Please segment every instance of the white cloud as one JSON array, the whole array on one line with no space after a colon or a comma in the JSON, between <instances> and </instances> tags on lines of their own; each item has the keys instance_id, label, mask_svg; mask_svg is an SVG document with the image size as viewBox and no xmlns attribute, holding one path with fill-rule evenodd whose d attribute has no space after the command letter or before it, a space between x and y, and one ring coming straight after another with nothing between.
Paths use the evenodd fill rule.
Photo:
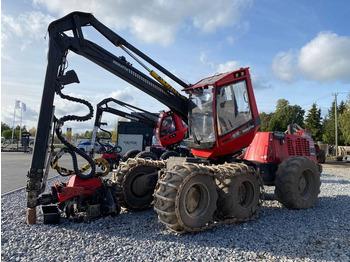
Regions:
<instances>
[{"instance_id":1,"label":"white cloud","mask_svg":"<svg viewBox=\"0 0 350 262\"><path fill-rule=\"evenodd\" d=\"M259 90L272 89L273 87L271 83L270 83L268 78L267 80L264 76L260 75L257 75L253 73L251 73L252 83L254 91L255 90Z\"/></svg>"},{"instance_id":2,"label":"white cloud","mask_svg":"<svg viewBox=\"0 0 350 262\"><path fill-rule=\"evenodd\" d=\"M241 23L242 13L251 7L252 0L220 0L214 1L210 0L188 1L181 2L174 0L165 1L161 0L145 1L141 0L123 1L118 1L108 0L104 1L94 0L85 0L83 7L80 0L75 0L66 1L58 0L53 0L49 1L43 0L33 0L35 5L46 7L48 10L61 16L65 15L73 11L78 10L88 12L92 12L96 18L114 29L121 30L127 29L134 33L138 39L147 42L157 42L166 45L172 43L179 28L187 22L191 24L191 27L203 33L211 33L220 28L235 26Z\"/></svg>"},{"instance_id":3,"label":"white cloud","mask_svg":"<svg viewBox=\"0 0 350 262\"><path fill-rule=\"evenodd\" d=\"M175 25L167 25L166 27L162 26L158 26L158 22L157 21L153 21L146 18L140 17L136 17L131 18L131 31L140 39L147 43L151 43L157 41L157 40L161 40L164 45L167 45L173 42L174 40L175 35L176 27ZM158 28L155 30L149 30L153 28L153 29Z\"/></svg>"},{"instance_id":4,"label":"white cloud","mask_svg":"<svg viewBox=\"0 0 350 262\"><path fill-rule=\"evenodd\" d=\"M228 61L228 62L221 64L220 63L217 67L217 72L220 73L224 73L226 72L235 70L240 68L241 67L240 62L236 61Z\"/></svg>"},{"instance_id":5,"label":"white cloud","mask_svg":"<svg viewBox=\"0 0 350 262\"><path fill-rule=\"evenodd\" d=\"M287 82L293 81L295 76L297 73L305 77L305 78L319 82L326 82L341 81L350 82L350 36L339 36L336 34L329 32L321 32L312 40L304 46L297 52L287 51L289 52L281 52L276 55L273 61L272 70L275 76L280 79Z\"/></svg>"},{"instance_id":6,"label":"white cloud","mask_svg":"<svg viewBox=\"0 0 350 262\"><path fill-rule=\"evenodd\" d=\"M193 23L195 27L199 28L202 32L207 33L214 32L217 28L222 27L232 26L236 24L240 18L242 13L244 9L250 8L252 1L236 0L238 1L223 0L221 1L200 1L203 3L196 3L196 6L194 8L195 12L190 14L194 15L193 19ZM190 0L186 2L191 2Z\"/></svg>"},{"instance_id":7,"label":"white cloud","mask_svg":"<svg viewBox=\"0 0 350 262\"><path fill-rule=\"evenodd\" d=\"M273 61L272 67L272 71L275 76L280 79L284 81L289 82L293 81L295 72L293 65L293 60L295 60L295 54L291 51L287 51L289 52L281 52L276 55Z\"/></svg>"},{"instance_id":8,"label":"white cloud","mask_svg":"<svg viewBox=\"0 0 350 262\"><path fill-rule=\"evenodd\" d=\"M54 17L44 14L40 12L28 12L17 16L19 17L14 17L4 14L3 13L1 17L2 21L2 45L5 46L8 41L12 38L17 37L24 39L20 43L22 51L26 49L26 46L32 42L32 39L43 39L47 30L48 24L54 20Z\"/></svg>"},{"instance_id":9,"label":"white cloud","mask_svg":"<svg viewBox=\"0 0 350 262\"><path fill-rule=\"evenodd\" d=\"M321 82L328 82L337 80L350 81L350 37L340 36L336 34L327 32L320 32L318 36L303 47L300 51L298 59L299 63L298 64L299 70L309 79Z\"/></svg>"},{"instance_id":10,"label":"white cloud","mask_svg":"<svg viewBox=\"0 0 350 262\"><path fill-rule=\"evenodd\" d=\"M129 103L134 101L134 97L130 94L134 94L139 91L134 89L136 88L129 87L126 87L126 88L112 92L108 97L111 97L121 101Z\"/></svg>"}]
</instances>

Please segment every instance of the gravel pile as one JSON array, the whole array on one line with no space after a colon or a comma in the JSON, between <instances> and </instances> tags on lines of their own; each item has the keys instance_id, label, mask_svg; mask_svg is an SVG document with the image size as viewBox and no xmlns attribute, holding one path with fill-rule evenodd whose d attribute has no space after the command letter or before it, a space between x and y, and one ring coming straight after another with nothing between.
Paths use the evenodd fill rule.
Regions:
<instances>
[{"instance_id":1,"label":"gravel pile","mask_svg":"<svg viewBox=\"0 0 350 262\"><path fill-rule=\"evenodd\" d=\"M321 177L322 183L319 200L314 208L307 210L289 210L283 207L275 200L265 201L260 216L254 221L246 223L221 227L208 231L195 234L177 235L168 231L157 219L156 213L152 210L136 212L122 212L119 216L102 218L88 224L84 223L75 223L63 220L60 225L46 225L42 223L42 217L38 215L38 224L31 226L25 225L26 209L25 191L23 190L2 196L1 209L1 261L185 261L350 261L350 168L329 168L325 167ZM63 181L60 176L58 180ZM272 189L266 188L268 192ZM50 184L56 181L51 180Z\"/></svg>"}]
</instances>

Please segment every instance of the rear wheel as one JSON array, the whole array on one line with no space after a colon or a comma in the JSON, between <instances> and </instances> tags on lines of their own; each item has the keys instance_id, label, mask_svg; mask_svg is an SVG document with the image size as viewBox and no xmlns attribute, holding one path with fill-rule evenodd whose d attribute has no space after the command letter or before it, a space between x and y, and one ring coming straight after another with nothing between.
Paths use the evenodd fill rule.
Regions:
<instances>
[{"instance_id":1,"label":"rear wheel","mask_svg":"<svg viewBox=\"0 0 350 262\"><path fill-rule=\"evenodd\" d=\"M236 218L242 220L247 220L252 218L256 214L259 209L260 199L261 196L259 178L254 169L250 167L246 166L240 166L240 168L232 168L233 174L229 177L225 179L225 183L223 187L219 185L220 190L219 192L218 211L226 218Z\"/></svg>"},{"instance_id":2,"label":"rear wheel","mask_svg":"<svg viewBox=\"0 0 350 262\"><path fill-rule=\"evenodd\" d=\"M213 178L206 175L202 174L198 174L193 176L186 182L181 190L179 190L175 205L179 207L177 211L180 223L184 226L192 228L199 228L204 226L211 220L216 209L216 205L217 195L216 188Z\"/></svg>"},{"instance_id":3,"label":"rear wheel","mask_svg":"<svg viewBox=\"0 0 350 262\"><path fill-rule=\"evenodd\" d=\"M280 164L276 173L275 188L275 193L278 201L288 208L293 209L307 209L313 207L317 201L321 183L320 180L320 173L316 164L310 159L306 157L289 157Z\"/></svg>"},{"instance_id":4,"label":"rear wheel","mask_svg":"<svg viewBox=\"0 0 350 262\"><path fill-rule=\"evenodd\" d=\"M211 220L216 209L217 194L216 187L214 180L205 170L193 165L187 165L183 166L177 166L172 170L166 171L162 177L158 182L155 193L155 203L154 207L158 215L159 220L163 223L170 229L179 233L192 232L198 231L203 227Z\"/></svg>"}]
</instances>

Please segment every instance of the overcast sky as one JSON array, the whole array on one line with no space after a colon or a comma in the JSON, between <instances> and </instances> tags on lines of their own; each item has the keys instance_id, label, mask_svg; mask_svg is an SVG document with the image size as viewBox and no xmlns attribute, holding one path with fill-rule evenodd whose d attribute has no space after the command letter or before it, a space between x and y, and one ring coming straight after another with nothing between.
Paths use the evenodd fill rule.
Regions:
<instances>
[{"instance_id":1,"label":"overcast sky","mask_svg":"<svg viewBox=\"0 0 350 262\"><path fill-rule=\"evenodd\" d=\"M73 11L92 12L96 18L187 83L194 83L203 78L219 72L223 72L247 66L251 68L252 78L259 112L271 112L275 110L277 100L283 98L308 110L315 101L322 110L322 115L326 114L334 98L331 93L339 93L338 100L345 100L350 90L350 1L344 0L333 1L329 0L259 0L199 0L195 1L161 0L146 1L142 0L117 1L111 0L17 0L1 0L1 120L12 127L15 99L24 102L27 110L23 112L22 123L29 128L36 127L40 106L46 67L46 57L48 40L45 36L49 23ZM70 53L68 57L69 67L77 72L81 83L67 86L62 92L89 100L94 106L104 98L113 97L153 112L166 109L162 104L80 56ZM85 108L73 103L55 99L56 113L58 117L67 114L87 114ZM116 55L124 55L131 63L136 64L122 50L107 44L99 34L88 29L84 37L103 46ZM66 127L73 127L73 133L92 129L93 121L83 123L67 122ZM104 119L109 122L109 129L114 128L115 116L105 116ZM16 110L16 125L19 124L20 110Z\"/></svg>"}]
</instances>

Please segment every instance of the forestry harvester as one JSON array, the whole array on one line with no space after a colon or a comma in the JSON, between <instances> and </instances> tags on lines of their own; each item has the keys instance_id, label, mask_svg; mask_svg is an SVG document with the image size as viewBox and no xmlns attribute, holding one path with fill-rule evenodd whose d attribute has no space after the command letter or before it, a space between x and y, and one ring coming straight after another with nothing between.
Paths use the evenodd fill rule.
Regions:
<instances>
[{"instance_id":1,"label":"forestry harvester","mask_svg":"<svg viewBox=\"0 0 350 262\"><path fill-rule=\"evenodd\" d=\"M192 85L188 85L97 20L91 13L74 12L50 24L48 29L49 35L48 63L32 161L28 174L27 193L27 224L36 223L36 207L56 204L70 216L75 216L78 211L93 217L118 213L121 205L129 209L143 209L153 206L158 215L158 219L169 229L178 233L196 232L225 224L248 221L254 219L261 209L264 196L264 185L275 186L276 197L285 207L293 209L305 209L313 207L317 201L320 190L320 174L323 168L317 163L314 141L310 138L277 132L258 132L260 120L248 67L233 71L217 74L203 79ZM68 50L84 57L112 73L161 102L188 125L189 136L184 141L187 148L191 149L193 157L172 157L164 161L155 161L135 158L120 164L110 180L102 178L96 167L100 160L95 160L66 141L61 132L64 122L74 120L83 121L92 117L92 106L88 101L63 94L62 90L66 85L80 82L74 70L66 71ZM72 156L74 170L66 171L66 175L73 174L68 184L54 186L51 194L44 194L49 165L56 156L52 145L49 153L49 142L52 129L66 147L66 151ZM137 69L122 56L117 56L85 38L83 30L86 27L94 28L114 45L122 49L149 73L151 77ZM63 98L84 104L91 110L87 116L68 115L58 118L54 115L54 101L55 93ZM184 94L180 94L153 70L148 67L154 67L182 87ZM88 164L83 168L78 168L76 154L87 160Z\"/></svg>"}]
</instances>

